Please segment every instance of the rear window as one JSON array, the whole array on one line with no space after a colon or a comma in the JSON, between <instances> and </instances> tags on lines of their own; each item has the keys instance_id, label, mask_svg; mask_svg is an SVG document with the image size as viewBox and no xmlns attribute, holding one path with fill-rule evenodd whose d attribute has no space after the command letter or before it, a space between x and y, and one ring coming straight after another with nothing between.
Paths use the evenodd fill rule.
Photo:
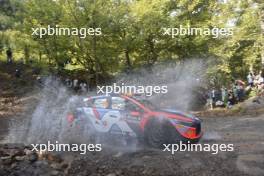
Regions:
<instances>
[{"instance_id":1,"label":"rear window","mask_svg":"<svg viewBox=\"0 0 264 176\"><path fill-rule=\"evenodd\" d=\"M108 98L88 98L83 100L84 107L88 107L103 108L107 108L109 107L109 103Z\"/></svg>"},{"instance_id":2,"label":"rear window","mask_svg":"<svg viewBox=\"0 0 264 176\"><path fill-rule=\"evenodd\" d=\"M101 108L108 108L109 107L109 103L107 98L102 98L98 99L94 99L94 101L92 105L92 107Z\"/></svg>"},{"instance_id":3,"label":"rear window","mask_svg":"<svg viewBox=\"0 0 264 176\"><path fill-rule=\"evenodd\" d=\"M120 110L124 110L125 108L125 99L120 97L112 97L112 109Z\"/></svg>"}]
</instances>

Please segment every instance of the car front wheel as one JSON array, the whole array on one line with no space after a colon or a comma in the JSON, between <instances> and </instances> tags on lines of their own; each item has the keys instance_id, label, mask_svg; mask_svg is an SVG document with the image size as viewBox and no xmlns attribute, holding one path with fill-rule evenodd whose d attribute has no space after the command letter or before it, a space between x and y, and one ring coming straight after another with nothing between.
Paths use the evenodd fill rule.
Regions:
<instances>
[{"instance_id":1,"label":"car front wheel","mask_svg":"<svg viewBox=\"0 0 264 176\"><path fill-rule=\"evenodd\" d=\"M144 136L144 140L147 145L154 148L162 148L163 146L163 144L170 144L178 142L181 140L180 136L178 132L170 122L166 120L162 119L154 118L156 119L151 119L147 125L146 126L144 132L145 130Z\"/></svg>"}]
</instances>

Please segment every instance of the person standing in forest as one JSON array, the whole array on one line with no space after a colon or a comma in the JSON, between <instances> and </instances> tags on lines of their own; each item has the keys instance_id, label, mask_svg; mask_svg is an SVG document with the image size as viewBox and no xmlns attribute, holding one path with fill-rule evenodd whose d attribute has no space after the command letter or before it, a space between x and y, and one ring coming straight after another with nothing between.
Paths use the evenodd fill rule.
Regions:
<instances>
[{"instance_id":1,"label":"person standing in forest","mask_svg":"<svg viewBox=\"0 0 264 176\"><path fill-rule=\"evenodd\" d=\"M261 71L260 72L257 83L258 83L258 89L261 93L264 87L263 84L264 86L264 71L263 70Z\"/></svg>"},{"instance_id":2,"label":"person standing in forest","mask_svg":"<svg viewBox=\"0 0 264 176\"><path fill-rule=\"evenodd\" d=\"M247 77L248 85L249 86L252 88L254 85L254 77L252 73L250 72Z\"/></svg>"},{"instance_id":3,"label":"person standing in forest","mask_svg":"<svg viewBox=\"0 0 264 176\"><path fill-rule=\"evenodd\" d=\"M259 79L260 81L261 77L262 71L259 71L259 74L256 75L254 81L255 86L258 87Z\"/></svg>"},{"instance_id":4,"label":"person standing in forest","mask_svg":"<svg viewBox=\"0 0 264 176\"><path fill-rule=\"evenodd\" d=\"M79 82L77 78L76 77L73 81L73 88L75 92L78 92L79 86L78 84Z\"/></svg>"},{"instance_id":5,"label":"person standing in forest","mask_svg":"<svg viewBox=\"0 0 264 176\"><path fill-rule=\"evenodd\" d=\"M225 106L227 106L228 100L228 92L226 88L224 86L223 88L222 86L221 91L222 100Z\"/></svg>"},{"instance_id":6,"label":"person standing in forest","mask_svg":"<svg viewBox=\"0 0 264 176\"><path fill-rule=\"evenodd\" d=\"M82 92L83 94L87 92L87 84L85 82L81 82L80 85L81 94Z\"/></svg>"},{"instance_id":7,"label":"person standing in forest","mask_svg":"<svg viewBox=\"0 0 264 176\"><path fill-rule=\"evenodd\" d=\"M238 94L237 83L236 82L232 84L232 90L235 101L236 103L238 99Z\"/></svg>"},{"instance_id":8,"label":"person standing in forest","mask_svg":"<svg viewBox=\"0 0 264 176\"><path fill-rule=\"evenodd\" d=\"M216 91L214 87L213 88L210 93L210 100L211 98L210 105L210 106L212 110L215 106L216 98Z\"/></svg>"},{"instance_id":9,"label":"person standing in forest","mask_svg":"<svg viewBox=\"0 0 264 176\"><path fill-rule=\"evenodd\" d=\"M68 88L71 88L72 86L72 81L68 78L66 78L65 83Z\"/></svg>"},{"instance_id":10,"label":"person standing in forest","mask_svg":"<svg viewBox=\"0 0 264 176\"><path fill-rule=\"evenodd\" d=\"M7 58L7 63L12 63L12 60L13 54L11 49L10 46L6 52Z\"/></svg>"}]
</instances>

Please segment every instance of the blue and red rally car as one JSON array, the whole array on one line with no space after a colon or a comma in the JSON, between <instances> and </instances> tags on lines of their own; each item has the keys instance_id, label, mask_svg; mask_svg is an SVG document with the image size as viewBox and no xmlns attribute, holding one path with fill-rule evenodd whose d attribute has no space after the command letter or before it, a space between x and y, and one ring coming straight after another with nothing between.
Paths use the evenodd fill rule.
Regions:
<instances>
[{"instance_id":1,"label":"blue and red rally car","mask_svg":"<svg viewBox=\"0 0 264 176\"><path fill-rule=\"evenodd\" d=\"M90 128L97 133L102 133L129 137L141 139L151 147L160 147L164 144L169 144L176 143L180 141L185 142L189 141L192 142L198 142L202 135L201 128L201 120L196 117L175 110L161 109L157 108L153 104L146 100L124 95L106 95L104 96L96 96L83 99L84 105L75 109L74 113L68 114L68 120L71 124L75 121L81 121L82 124L89 124L89 128Z\"/></svg>"}]
</instances>

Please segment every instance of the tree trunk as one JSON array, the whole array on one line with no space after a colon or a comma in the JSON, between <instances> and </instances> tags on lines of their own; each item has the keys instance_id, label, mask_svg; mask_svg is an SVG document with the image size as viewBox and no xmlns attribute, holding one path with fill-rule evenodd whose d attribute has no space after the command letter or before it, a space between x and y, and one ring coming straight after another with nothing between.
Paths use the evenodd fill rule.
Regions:
<instances>
[{"instance_id":1,"label":"tree trunk","mask_svg":"<svg viewBox=\"0 0 264 176\"><path fill-rule=\"evenodd\" d=\"M93 49L93 54L95 62L95 78L96 86L98 85L99 81L99 61L97 57L97 49L96 45L97 45L96 35L94 33L93 38L93 43L92 41ZM95 29L95 22L93 22L93 26Z\"/></svg>"},{"instance_id":2,"label":"tree trunk","mask_svg":"<svg viewBox=\"0 0 264 176\"><path fill-rule=\"evenodd\" d=\"M39 62L43 61L42 60L42 53L43 52L39 51Z\"/></svg>"},{"instance_id":3,"label":"tree trunk","mask_svg":"<svg viewBox=\"0 0 264 176\"><path fill-rule=\"evenodd\" d=\"M30 55L29 57L30 53L29 55L29 47L26 45L24 48L24 55L26 63L28 63L29 59Z\"/></svg>"},{"instance_id":4,"label":"tree trunk","mask_svg":"<svg viewBox=\"0 0 264 176\"><path fill-rule=\"evenodd\" d=\"M155 44L153 40L153 38L150 38L148 42L149 42L150 52L151 56L150 57L150 64L153 65L154 65L158 58L158 56L155 50Z\"/></svg>"},{"instance_id":5,"label":"tree trunk","mask_svg":"<svg viewBox=\"0 0 264 176\"><path fill-rule=\"evenodd\" d=\"M132 67L130 58L129 54L129 50L127 49L125 49L125 56L127 67L128 72L130 70L131 70Z\"/></svg>"}]
</instances>

